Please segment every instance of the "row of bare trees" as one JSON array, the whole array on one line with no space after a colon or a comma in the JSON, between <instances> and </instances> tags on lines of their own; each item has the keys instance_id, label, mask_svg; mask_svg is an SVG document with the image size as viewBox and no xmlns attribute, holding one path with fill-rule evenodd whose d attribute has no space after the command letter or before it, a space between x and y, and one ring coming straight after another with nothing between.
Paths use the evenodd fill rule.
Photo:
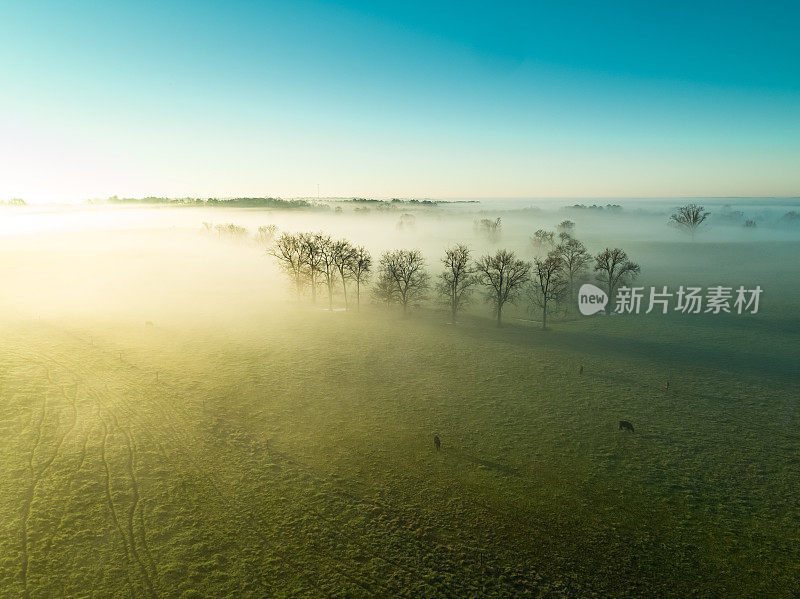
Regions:
<instances>
[{"instance_id":1,"label":"row of bare trees","mask_svg":"<svg viewBox=\"0 0 800 599\"><path fill-rule=\"evenodd\" d=\"M372 259L368 251L362 246L355 246L346 240L338 240L322 233L282 233L267 252L276 258L281 268L290 278L299 297L305 287L309 288L313 302L316 302L317 287L323 285L327 291L329 309L333 307L333 298L335 291L340 285L344 295L345 306L349 308L347 290L349 285L355 287L356 305L360 307L362 285L368 281L372 268Z\"/></svg>"},{"instance_id":2,"label":"row of bare trees","mask_svg":"<svg viewBox=\"0 0 800 599\"><path fill-rule=\"evenodd\" d=\"M548 252L528 261L520 258L512 251L501 249L473 260L470 248L460 243L446 249L442 262L444 269L435 280L434 291L438 300L447 307L453 322L472 299L475 290L482 290L485 301L492 307L497 323L501 327L504 308L526 295L531 307L540 311L544 328L555 306L569 312L575 293L575 285L592 270L596 281L606 288L611 298L616 288L638 276L641 267L629 259L625 251L619 248L606 248L595 255L590 254L582 242L562 232L561 242ZM315 303L318 287L326 288L329 310L333 307L333 295L340 290L344 296L345 308L349 308L348 287L355 291L356 305L360 307L363 286L371 280L373 273L373 259L364 247L320 233L284 233L278 237L268 253L277 259L282 269L290 278L299 297L306 288ZM423 301L431 288L431 278L421 251L400 249L385 252L377 262L372 297L381 304L401 306L404 312Z\"/></svg>"},{"instance_id":3,"label":"row of bare trees","mask_svg":"<svg viewBox=\"0 0 800 599\"><path fill-rule=\"evenodd\" d=\"M579 240L562 234L560 243L544 255L537 256L532 262L521 259L515 253L502 249L470 262L470 249L461 244L447 249L443 261L446 270L440 275L437 287L438 294L448 306L453 320L468 302L475 287L483 288L485 300L492 306L499 327L502 323L503 310L506 305L515 303L525 294L530 300L530 305L541 312L543 328L547 326L547 318L555 304L566 311L570 310L576 284L592 267L597 281L607 289L610 298L620 285L638 276L641 267L629 259L625 251L619 248L607 248L593 256Z\"/></svg>"}]
</instances>

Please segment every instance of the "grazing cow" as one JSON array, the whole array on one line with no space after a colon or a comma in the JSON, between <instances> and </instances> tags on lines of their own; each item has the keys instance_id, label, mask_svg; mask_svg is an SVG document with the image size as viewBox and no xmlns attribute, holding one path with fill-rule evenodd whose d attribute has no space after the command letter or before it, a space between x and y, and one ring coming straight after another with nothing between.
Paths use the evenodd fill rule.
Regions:
<instances>
[{"instance_id":1,"label":"grazing cow","mask_svg":"<svg viewBox=\"0 0 800 599\"><path fill-rule=\"evenodd\" d=\"M153 322L148 320L148 321L145 322L145 326L152 327L154 326L154 324Z\"/></svg>"},{"instance_id":2,"label":"grazing cow","mask_svg":"<svg viewBox=\"0 0 800 599\"><path fill-rule=\"evenodd\" d=\"M584 367L582 364L580 367L579 374L582 375L584 371Z\"/></svg>"},{"instance_id":3,"label":"grazing cow","mask_svg":"<svg viewBox=\"0 0 800 599\"><path fill-rule=\"evenodd\" d=\"M665 390L669 390L670 385L669 381L666 381L664 386Z\"/></svg>"},{"instance_id":4,"label":"grazing cow","mask_svg":"<svg viewBox=\"0 0 800 599\"><path fill-rule=\"evenodd\" d=\"M434 444L435 448L437 451L440 450L441 443L440 439L438 435L435 435L434 438Z\"/></svg>"},{"instance_id":5,"label":"grazing cow","mask_svg":"<svg viewBox=\"0 0 800 599\"><path fill-rule=\"evenodd\" d=\"M624 420L620 420L619 423L619 430L626 430L626 429L633 433L634 432L634 428L632 424L628 421Z\"/></svg>"}]
</instances>

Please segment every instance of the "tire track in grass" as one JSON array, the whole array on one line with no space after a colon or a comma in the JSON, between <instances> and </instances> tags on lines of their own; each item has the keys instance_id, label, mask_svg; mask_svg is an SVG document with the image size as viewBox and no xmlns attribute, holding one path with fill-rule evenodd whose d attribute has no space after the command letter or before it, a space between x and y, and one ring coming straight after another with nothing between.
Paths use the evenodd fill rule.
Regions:
<instances>
[{"instance_id":1,"label":"tire track in grass","mask_svg":"<svg viewBox=\"0 0 800 599\"><path fill-rule=\"evenodd\" d=\"M101 423L103 431L103 438L101 442L101 457L105 474L105 489L106 499L115 527L119 533L129 565L131 565L131 556L126 537L121 526L111 497L110 488L111 475L106 457L105 450L108 440L108 426L101 414L101 405L100 393L94 389L78 372L79 365L66 363L63 357L56 359L42 353L34 353L39 358L48 361L73 374L85 385L87 392L94 397L97 410L97 416ZM204 479L231 511L246 520L253 520L253 514L243 512L235 506L222 490L222 486L205 471L196 459L187 452L185 455L197 473ZM299 577L304 580L309 587L314 589L322 596L331 596L328 592L308 577L305 569L299 566L284 553L281 560ZM127 406L122 407L116 400L108 399L117 410L131 418L142 418L141 413L133 411ZM175 438L179 439L183 436L174 423L168 422L169 430ZM265 544L269 546L271 539L262 533L256 533ZM126 569L126 578L132 594L135 587ZM355 584L370 595L375 594L363 585ZM105 406L110 418L115 419L114 411ZM166 421L158 420L157 424L164 425ZM128 382L131 383L131 376L126 374ZM162 412L163 417L168 418L166 412Z\"/></svg>"},{"instance_id":2,"label":"tire track in grass","mask_svg":"<svg viewBox=\"0 0 800 599\"><path fill-rule=\"evenodd\" d=\"M144 516L145 510L143 506L146 501L142 500L142 507L138 510L139 522L139 527L142 546L149 565L155 577L157 574L157 568L147 541L147 529ZM136 439L131 430L131 438L133 442L133 469L134 471L138 470L138 463L137 454Z\"/></svg>"},{"instance_id":3,"label":"tire track in grass","mask_svg":"<svg viewBox=\"0 0 800 599\"><path fill-rule=\"evenodd\" d=\"M273 540L259 530L264 527L264 522L258 513L235 504L222 489L226 486L217 480L215 476L206 470L189 451L183 454L190 461L195 471L214 491L219 499L224 502L230 511L236 514L246 521L258 521L261 525L256 534L265 545L274 547ZM179 439L185 448L197 445L198 441L176 424L181 415L175 411L174 407L161 400L154 400L154 396L150 396L150 404L158 408L162 418L157 419L157 424L167 427L173 439ZM315 589L323 595L331 595L311 579L306 572L306 568L300 566L296 560L292 560L284 551L282 555L282 561L311 587ZM348 580L370 596L374 596L380 589L369 588L368 583L356 578L330 561L332 569L338 571L339 575ZM121 371L121 376L117 376L116 380L126 379L128 384L135 387L140 385L141 381L128 372ZM126 405L123 409L117 401L109 399L121 412L126 413L132 418L142 418L142 412L134 412ZM113 361L119 361L127 365L129 369L142 370L135 366L114 356ZM175 391L171 386L161 383L162 387ZM114 364L109 364L109 368L115 368ZM100 349L100 353L108 353Z\"/></svg>"},{"instance_id":4,"label":"tire track in grass","mask_svg":"<svg viewBox=\"0 0 800 599\"><path fill-rule=\"evenodd\" d=\"M43 394L41 414L37 427L36 439L30 453L28 462L31 475L31 480L28 491L23 503L22 530L21 536L22 548L21 578L23 585L23 595L26 599L30 597L30 591L28 587L28 572L30 561L30 555L28 549L28 520L30 519L32 502L37 488L45 471L53 464L66 438L74 429L77 422L77 410L75 394L72 399L72 408L73 414L71 423L62 435L58 436L52 453L48 459L37 467L33 464L37 451L40 447L44 433L44 427L47 411L47 403L48 391ZM55 411L56 421L55 427L56 431L60 428L59 410ZM60 386L62 397L67 400L67 394L64 387ZM48 381L53 381L48 367L47 372Z\"/></svg>"},{"instance_id":5,"label":"tire track in grass","mask_svg":"<svg viewBox=\"0 0 800 599\"><path fill-rule=\"evenodd\" d=\"M85 461L88 439L91 429L85 434L77 466L69 477L65 486L63 494L67 497L64 501L57 525L55 526L54 533L50 535L43 551L43 556L46 561L54 544L55 532L61 529L65 517L70 503L70 498L73 484ZM77 423L77 400L79 384L76 382L74 391L71 402L73 411L73 423L71 429L74 429Z\"/></svg>"},{"instance_id":6,"label":"tire track in grass","mask_svg":"<svg viewBox=\"0 0 800 599\"><path fill-rule=\"evenodd\" d=\"M133 494L133 500L130 505L127 512L127 525L130 541L132 553L138 565L150 597L157 599L158 596L154 588L150 577L136 547L136 536L134 530L134 518L140 497L138 483L134 470L134 465L135 459L130 432L123 429L120 429L126 440L127 450L127 469L131 482Z\"/></svg>"},{"instance_id":7,"label":"tire track in grass","mask_svg":"<svg viewBox=\"0 0 800 599\"><path fill-rule=\"evenodd\" d=\"M106 500L113 523L120 535L126 557L130 567L132 556L138 567L149 596L157 599L157 595L149 575L138 554L136 547L136 536L133 529L133 517L139 501L138 483L133 472L133 456L129 433L120 428L115 413L104 405L99 395L78 371L75 365L70 366L61 359L56 359L41 353L34 353L36 358L45 360L57 366L73 376L83 384L88 395L94 400L97 417L101 424L103 435L100 446L104 475ZM106 450L108 445L109 427L102 415L103 410L107 412L113 426L121 431L126 440L128 457L127 468L133 488L134 501L127 514L127 527L130 535L125 534L111 494L111 472L108 462ZM132 594L135 587L127 571L126 578ZM85 457L86 445L84 444L82 452L81 466ZM77 420L77 409L75 409L72 428ZM55 457L55 452L52 457L47 463L45 468L50 465ZM56 452L63 442L63 436L59 441ZM49 366L47 379L51 378ZM37 438L37 446L41 439ZM43 414L40 424L43 420Z\"/></svg>"},{"instance_id":8,"label":"tire track in grass","mask_svg":"<svg viewBox=\"0 0 800 599\"><path fill-rule=\"evenodd\" d=\"M157 395L149 397L149 403L158 409L162 417L156 421L158 425L167 426L173 438L181 439L186 448L198 442L175 423L182 417L170 403ZM187 454L195 469L206 481L231 511L249 520L256 520L264 527L263 520L258 512L234 504L221 489L225 486L202 467L192 455ZM388 564L397 570L405 572L412 580L422 577L430 580L430 575L425 575L423 569L413 569L376 552L374 547L368 545L352 535L347 535L352 544L359 546L373 557ZM136 377L129 371L134 370L145 373L141 368L115 355L110 358L106 357L106 367L117 372L116 380L124 380L131 386L138 387L141 383L141 377ZM383 589L374 587L374 577L356 577L334 562L330 562L330 569L369 595L380 594ZM306 569L284 555L284 562L313 588L324 594L328 594L324 589L310 579L306 573ZM301 467L301 477L315 485L320 481L315 475L308 473L308 468L276 452L276 456L291 467ZM341 523L323 514L318 508L312 508L318 519L328 523L332 530L341 532ZM126 414L131 418L142 418L141 412L134 412L126 405L122 405L117 401L110 399L119 413ZM445 594L442 588L425 582L430 591L438 596ZM363 498L345 492L340 494L356 498L355 503L365 505L370 503ZM160 379L156 384L175 393L180 391ZM271 545L272 539L260 532L255 532L267 545ZM53 327L85 344L83 339L73 333ZM109 352L93 345L94 352L109 356ZM438 549L450 551L448 547L437 544ZM121 363L127 366L127 372L116 365ZM106 393L110 398L113 394L106 387ZM384 506L388 510L394 512L388 506Z\"/></svg>"},{"instance_id":9,"label":"tire track in grass","mask_svg":"<svg viewBox=\"0 0 800 599\"><path fill-rule=\"evenodd\" d=\"M69 507L70 507L70 500L76 476L70 476L64 492L68 496L64 503L55 530L57 531L61 529ZM94 427L93 423L83 437L83 441L77 465L72 474L77 475L83 468L87 452L88 439ZM43 552L45 561L49 555L55 540L55 533L49 537Z\"/></svg>"},{"instance_id":10,"label":"tire track in grass","mask_svg":"<svg viewBox=\"0 0 800 599\"><path fill-rule=\"evenodd\" d=\"M439 596L443 596L443 589L434 584L429 574L425 574L422 569L414 569L377 552L374 547L367 545L362 541L350 533L349 540L376 559L384 562L397 570L405 572L411 579L426 578L430 589ZM198 443L175 423L181 421L181 414L177 412L173 406L156 395L149 397L150 403L159 409L162 418L157 422L168 425L173 438L182 438L185 448ZM122 376L116 376L116 380L126 379L129 385L137 387L141 384L141 380L130 373L131 369L144 373L142 369L126 360L110 353L94 344L92 350L105 356L107 368L120 371L116 364L121 363L127 366L128 372L122 371ZM198 472L211 483L218 496L222 497L234 511L250 520L254 518L263 522L259 514L250 510L243 512L231 504L222 492L220 483L195 461L193 457L189 456ZM331 562L333 570L370 595L379 594L382 589L374 587L372 576L366 580L358 578ZM317 485L321 480L308 472L308 468L278 452L274 452L277 457L293 468L300 468L301 476L313 485ZM323 514L318 508L312 508L314 514L342 536L341 523ZM159 379L155 384L176 393L180 392L164 381ZM355 503L365 505L370 504L365 499L346 493L351 500L355 497ZM85 344L85 340L73 333L59 328L59 330ZM309 582L304 568L295 570ZM448 547L437 544L438 549L450 551ZM131 414L130 408L119 411ZM388 511L395 512L388 506L382 506ZM445 596L456 596L451 593L444 593ZM106 389L106 393L111 396L110 390ZM119 407L119 403L115 402L115 406ZM328 481L324 481L329 488Z\"/></svg>"},{"instance_id":11,"label":"tire track in grass","mask_svg":"<svg viewBox=\"0 0 800 599\"><path fill-rule=\"evenodd\" d=\"M93 398L98 418L102 426L103 436L100 447L104 474L106 499L113 522L120 535L129 566L133 557L141 574L149 596L158 599L149 575L138 554L133 526L133 516L139 501L138 483L133 472L133 457L129 433L120 428L115 414L106 407L105 408L115 428L121 431L126 440L128 452L128 470L133 488L134 500L127 517L129 537L126 537L114 504L110 487L112 478L105 449L108 445L109 427L101 413L104 408L98 395L86 381L74 366L70 367L62 361L40 353L33 353L37 358L46 360L62 369L84 384L88 395ZM69 429L59 440L52 456L40 470L39 475L53 462L66 436L74 427L77 421L77 408L75 401L77 394L77 386L73 400L73 421ZM41 429L44 419L44 406L39 428L40 433L30 459L41 441ZM126 571L126 578L132 594L135 588L130 577ZM84 442L82 453L81 466L85 457L86 446ZM27 571L27 550L24 556L25 573ZM49 365L47 371L47 379L52 380ZM24 577L25 587L27 589L27 577ZM66 393L62 386L62 392L66 399ZM29 592L24 596L29 598Z\"/></svg>"},{"instance_id":12,"label":"tire track in grass","mask_svg":"<svg viewBox=\"0 0 800 599\"><path fill-rule=\"evenodd\" d=\"M102 416L98 405L97 410L97 416L101 423L103 435L100 445L101 453L101 460L104 472L105 494L107 504L113 523L119 534L129 566L131 559L127 541L119 522L114 504L112 498L110 484L111 478L110 471L106 457L106 447L108 439L108 426ZM133 593L134 586L128 572L129 568L126 568L126 577L130 591Z\"/></svg>"},{"instance_id":13,"label":"tire track in grass","mask_svg":"<svg viewBox=\"0 0 800 599\"><path fill-rule=\"evenodd\" d=\"M47 392L43 396L40 417L36 429L36 435L35 440L30 452L28 462L31 478L28 490L23 501L21 529L21 579L23 587L23 598L29 599L30 595L27 578L29 562L28 543L28 521L30 514L30 510L38 480L37 474L33 464L34 457L41 441L43 427L46 414L47 398ZM48 381L50 378L49 369L47 375Z\"/></svg>"},{"instance_id":14,"label":"tire track in grass","mask_svg":"<svg viewBox=\"0 0 800 599\"><path fill-rule=\"evenodd\" d=\"M84 382L87 387L87 393L94 399L99 411L101 403L111 419L115 429L119 431L125 439L126 447L126 468L130 482L133 496L131 504L126 511L126 521L127 537L115 514L115 521L126 546L130 548L130 554L138 569L149 597L157 599L157 595L151 578L139 554L133 524L135 512L139 501L139 487L134 471L134 457L130 432L119 425L118 419L114 410L110 410L100 398L100 394L89 385ZM113 504L110 495L108 500Z\"/></svg>"},{"instance_id":15,"label":"tire track in grass","mask_svg":"<svg viewBox=\"0 0 800 599\"><path fill-rule=\"evenodd\" d=\"M231 513L235 514L247 522L255 519L251 511L244 512L228 498L227 494L223 490L223 485L198 462L196 458L188 451L183 454L188 460L195 471L215 493L217 498L224 503ZM172 438L180 440L184 448L191 447L190 443L197 443L197 441L185 435L179 427L172 420L163 405L159 407L162 418L157 419L157 426L167 427L167 432L171 433ZM300 567L298 563L283 553L282 560L297 576L304 580L309 587L314 589L324 596L331 596L321 586L308 577L305 568ZM143 417L141 412L134 412L127 405L123 407L115 400L109 399L120 412L127 414L131 419ZM265 545L271 546L272 539L260 532L256 532L256 534ZM125 373L122 377L127 377L129 383L135 382L129 374ZM362 585L357 584L371 596L374 593ZM151 404L153 400L151 396Z\"/></svg>"}]
</instances>

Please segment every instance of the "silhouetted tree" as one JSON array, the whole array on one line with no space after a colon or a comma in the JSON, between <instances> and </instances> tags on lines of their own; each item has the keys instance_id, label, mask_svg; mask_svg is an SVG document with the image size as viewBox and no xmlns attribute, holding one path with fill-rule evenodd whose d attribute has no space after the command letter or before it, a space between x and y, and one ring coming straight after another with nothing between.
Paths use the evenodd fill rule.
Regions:
<instances>
[{"instance_id":1,"label":"silhouetted tree","mask_svg":"<svg viewBox=\"0 0 800 599\"><path fill-rule=\"evenodd\" d=\"M226 224L217 224L215 227L220 237L227 237L233 239L240 239L247 235L247 228L231 223Z\"/></svg>"},{"instance_id":2,"label":"silhouetted tree","mask_svg":"<svg viewBox=\"0 0 800 599\"><path fill-rule=\"evenodd\" d=\"M320 273L322 269L322 246L325 236L321 233L301 233L298 237L303 249L303 272L308 280L311 291L312 303L316 303L316 292Z\"/></svg>"},{"instance_id":3,"label":"silhouetted tree","mask_svg":"<svg viewBox=\"0 0 800 599\"><path fill-rule=\"evenodd\" d=\"M566 277L567 283L566 292L571 300L574 293L574 283L577 277L587 270L592 258L586 249L583 243L572 237L569 237L558 245L555 250L562 260L564 273Z\"/></svg>"},{"instance_id":4,"label":"silhouetted tree","mask_svg":"<svg viewBox=\"0 0 800 599\"><path fill-rule=\"evenodd\" d=\"M437 284L437 292L450 309L452 321L455 323L457 313L466 303L469 299L472 289L476 282L475 268L470 263L470 250L466 245L458 244L445 250L445 256L442 261L446 270L440 274Z\"/></svg>"},{"instance_id":5,"label":"silhouetted tree","mask_svg":"<svg viewBox=\"0 0 800 599\"><path fill-rule=\"evenodd\" d=\"M557 251L553 250L544 258L535 258L533 269L533 289L532 298L535 304L541 308L542 314L542 329L546 328L548 309L549 305L560 300L563 296L567 283L567 279L564 272L564 264L563 260Z\"/></svg>"},{"instance_id":6,"label":"silhouetted tree","mask_svg":"<svg viewBox=\"0 0 800 599\"><path fill-rule=\"evenodd\" d=\"M379 287L385 287L384 293L388 293L387 304L397 300L403 307L406 314L408 306L416 300L423 297L428 287L429 276L425 269L424 258L419 250L395 250L383 253L379 265Z\"/></svg>"},{"instance_id":7,"label":"silhouetted tree","mask_svg":"<svg viewBox=\"0 0 800 599\"><path fill-rule=\"evenodd\" d=\"M351 265L357 249L347 240L334 241L334 265L339 275L342 284L343 294L345 302L345 309L348 309L347 285L347 281L352 278Z\"/></svg>"},{"instance_id":8,"label":"silhouetted tree","mask_svg":"<svg viewBox=\"0 0 800 599\"><path fill-rule=\"evenodd\" d=\"M550 251L553 247L555 242L554 240L555 234L551 231L547 231L539 228L533 235L530 240L535 253L538 254L544 251Z\"/></svg>"},{"instance_id":9,"label":"silhouetted tree","mask_svg":"<svg viewBox=\"0 0 800 599\"><path fill-rule=\"evenodd\" d=\"M402 213L397 224L397 230L409 229L413 229L416 224L416 219L414 215L409 213Z\"/></svg>"},{"instance_id":10,"label":"silhouetted tree","mask_svg":"<svg viewBox=\"0 0 800 599\"><path fill-rule=\"evenodd\" d=\"M305 264L305 246L301 241L300 236L295 234L283 233L276 241L274 245L267 253L277 259L280 267L291 279L295 286L296 292L299 298L301 293Z\"/></svg>"},{"instance_id":11,"label":"silhouetted tree","mask_svg":"<svg viewBox=\"0 0 800 599\"><path fill-rule=\"evenodd\" d=\"M337 261L337 254L339 247L335 241L328 235L320 235L318 238L318 243L320 259L319 262L319 274L327 290L329 303L329 310L333 311L333 296L338 274Z\"/></svg>"},{"instance_id":12,"label":"silhouetted tree","mask_svg":"<svg viewBox=\"0 0 800 599\"><path fill-rule=\"evenodd\" d=\"M557 230L559 236L564 235L573 236L575 228L575 223L570 220L564 220L558 225Z\"/></svg>"},{"instance_id":13,"label":"silhouetted tree","mask_svg":"<svg viewBox=\"0 0 800 599\"><path fill-rule=\"evenodd\" d=\"M640 266L629 260L627 254L622 249L616 248L613 249L607 248L596 255L594 269L596 272L596 279L606 287L609 298L609 302L613 301L614 291L621 283L624 283L636 278L640 272Z\"/></svg>"},{"instance_id":14,"label":"silhouetted tree","mask_svg":"<svg viewBox=\"0 0 800 599\"><path fill-rule=\"evenodd\" d=\"M367 282L371 276L372 262L372 258L368 251L362 246L354 248L350 261L347 266L352 280L356 283L357 306L360 311L360 292L361 286Z\"/></svg>"},{"instance_id":15,"label":"silhouetted tree","mask_svg":"<svg viewBox=\"0 0 800 599\"><path fill-rule=\"evenodd\" d=\"M264 247L269 247L278 232L278 227L273 224L264 226L260 226L257 231L255 237L258 244Z\"/></svg>"},{"instance_id":16,"label":"silhouetted tree","mask_svg":"<svg viewBox=\"0 0 800 599\"><path fill-rule=\"evenodd\" d=\"M480 283L487 287L486 299L494 306L498 327L502 325L502 312L504 305L508 302L514 302L523 286L529 279L531 264L517 258L515 254L506 250L499 250L493 255L485 255L478 260L476 267Z\"/></svg>"},{"instance_id":17,"label":"silhouetted tree","mask_svg":"<svg viewBox=\"0 0 800 599\"><path fill-rule=\"evenodd\" d=\"M393 277L386 271L379 268L378 275L372 290L372 296L377 302L386 304L387 307L397 301L397 296L396 287Z\"/></svg>"},{"instance_id":18,"label":"silhouetted tree","mask_svg":"<svg viewBox=\"0 0 800 599\"><path fill-rule=\"evenodd\" d=\"M707 218L710 213L704 210L702 206L692 203L679 207L676 213L672 214L669 222L673 225L691 234L692 241L697 231Z\"/></svg>"},{"instance_id":19,"label":"silhouetted tree","mask_svg":"<svg viewBox=\"0 0 800 599\"><path fill-rule=\"evenodd\" d=\"M502 221L499 217L494 220L488 219L482 219L474 223L475 230L484 235L490 242L494 243L498 241L500 237L502 229Z\"/></svg>"}]
</instances>

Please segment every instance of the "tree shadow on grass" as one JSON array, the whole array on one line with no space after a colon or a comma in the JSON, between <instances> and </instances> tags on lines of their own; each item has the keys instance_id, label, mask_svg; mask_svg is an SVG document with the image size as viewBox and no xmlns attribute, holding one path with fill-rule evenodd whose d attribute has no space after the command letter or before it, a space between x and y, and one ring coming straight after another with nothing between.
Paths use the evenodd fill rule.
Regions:
<instances>
[{"instance_id":1,"label":"tree shadow on grass","mask_svg":"<svg viewBox=\"0 0 800 599\"><path fill-rule=\"evenodd\" d=\"M514 323L506 323L499 329L477 318L472 318L461 327L461 333L470 337L506 343L532 349L539 348L592 354L618 360L647 360L664 365L666 370L680 370L700 368L712 369L729 373L734 377L749 376L761 381L766 378L783 383L794 381L800 376L800 362L794 353L782 352L777 347L772 354L765 351L770 347L769 340L758 339L758 343L736 346L725 343L725 333L733 328L708 329L707 321L703 322L694 335L682 341L659 339L657 326L653 328L654 338L644 339L639 331L629 337L622 337L617 329L606 332L594 330L561 328L543 331L529 325ZM631 322L631 326L650 327L646 319L639 324ZM786 331L791 336L793 331Z\"/></svg>"}]
</instances>

